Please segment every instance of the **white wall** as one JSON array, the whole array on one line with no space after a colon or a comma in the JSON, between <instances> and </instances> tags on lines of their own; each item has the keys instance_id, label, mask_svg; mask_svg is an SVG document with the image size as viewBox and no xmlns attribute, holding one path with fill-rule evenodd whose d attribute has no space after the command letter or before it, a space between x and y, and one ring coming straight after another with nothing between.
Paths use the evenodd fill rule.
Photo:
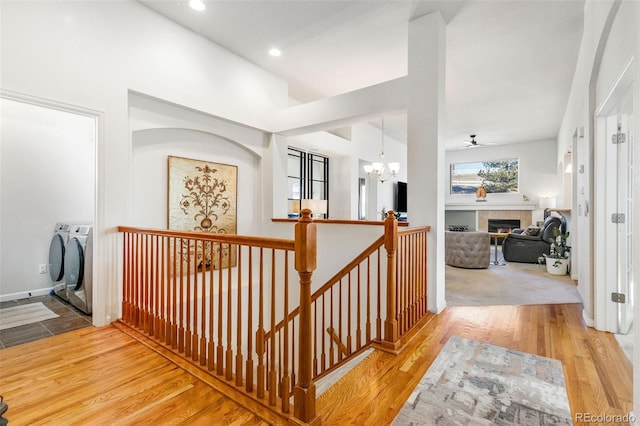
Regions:
<instances>
[{"instance_id":1,"label":"white wall","mask_svg":"<svg viewBox=\"0 0 640 426\"><path fill-rule=\"evenodd\" d=\"M487 194L487 205L493 201L500 202L523 202L523 195L527 195L532 202L538 202L541 197L556 197L560 200L563 196L563 176L558 172L556 158L556 140L545 140L531 142L458 150L453 150L445 152L446 165L450 171L451 164L458 163L492 161L516 158L520 160L519 169L519 193ZM447 174L445 197L446 203L475 203L475 194L450 194L450 174ZM533 213L533 223L542 219L543 215L542 209L537 208Z\"/></svg>"},{"instance_id":2,"label":"white wall","mask_svg":"<svg viewBox=\"0 0 640 426\"><path fill-rule=\"evenodd\" d=\"M261 180L262 172L260 153L265 152L266 134L258 130L152 99L132 94L130 98L130 125L133 130L132 141L133 226L159 228L167 228L167 209L168 155L234 165L238 167L237 204L237 232L246 235L261 235L264 219L261 208L263 197Z\"/></svg>"},{"instance_id":3,"label":"white wall","mask_svg":"<svg viewBox=\"0 0 640 426\"><path fill-rule=\"evenodd\" d=\"M94 259L94 324L101 325L119 316L118 290L121 274L118 264L117 226L131 224L133 216L133 188L130 184L132 151L128 115L129 89L254 127L267 127L274 110L287 106L287 83L239 57L132 1L106 2L43 1L39 2L1 2L0 29L2 58L0 86L3 90L64 103L101 112L101 119L99 123L97 212Z\"/></svg>"},{"instance_id":4,"label":"white wall","mask_svg":"<svg viewBox=\"0 0 640 426\"><path fill-rule=\"evenodd\" d=\"M49 273L39 274L39 265L49 263L49 247L56 222L72 222L85 223L93 221L94 212L95 140L96 131L95 120L90 117L1 98L0 103L1 118L0 151L0 193L2 197L0 220L0 300L9 300L50 293L52 285Z\"/></svg>"}]
</instances>

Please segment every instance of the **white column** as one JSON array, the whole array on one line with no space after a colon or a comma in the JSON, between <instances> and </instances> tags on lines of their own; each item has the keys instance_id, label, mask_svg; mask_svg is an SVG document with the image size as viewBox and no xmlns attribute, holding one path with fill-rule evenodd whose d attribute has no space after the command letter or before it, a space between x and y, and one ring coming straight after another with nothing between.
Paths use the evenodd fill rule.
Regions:
<instances>
[{"instance_id":1,"label":"white column","mask_svg":"<svg viewBox=\"0 0 640 426\"><path fill-rule=\"evenodd\" d=\"M428 256L427 260L429 288L428 293L428 309L434 312L439 312L445 308L444 227L444 210L445 168L444 148L440 143L444 117L445 75L446 31L444 20L438 11L412 20L409 25L408 62L408 118L407 122L408 138L407 147L408 219L412 227L430 225L431 229L428 240Z\"/></svg>"}]
</instances>

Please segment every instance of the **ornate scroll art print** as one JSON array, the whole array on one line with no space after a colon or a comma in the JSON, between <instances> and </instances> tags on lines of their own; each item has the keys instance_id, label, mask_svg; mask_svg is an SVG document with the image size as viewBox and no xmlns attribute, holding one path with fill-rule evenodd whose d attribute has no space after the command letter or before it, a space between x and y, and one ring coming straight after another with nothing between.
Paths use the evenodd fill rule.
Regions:
<instances>
[{"instance_id":1,"label":"ornate scroll art print","mask_svg":"<svg viewBox=\"0 0 640 426\"><path fill-rule=\"evenodd\" d=\"M169 180L168 209L169 229L225 234L236 234L237 184L237 166L169 156L168 161ZM175 265L183 271L190 270L186 262L189 257L193 263L194 256L197 260L197 271L208 270L212 265L214 269L224 268L236 265L236 250L225 244L199 242L182 240L183 265Z\"/></svg>"}]
</instances>

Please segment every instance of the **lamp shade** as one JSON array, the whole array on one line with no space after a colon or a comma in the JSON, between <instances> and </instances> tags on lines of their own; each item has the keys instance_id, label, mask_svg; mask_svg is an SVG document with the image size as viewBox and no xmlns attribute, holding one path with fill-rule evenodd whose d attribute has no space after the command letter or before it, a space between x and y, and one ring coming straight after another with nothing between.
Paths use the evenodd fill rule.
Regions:
<instances>
[{"instance_id":1,"label":"lamp shade","mask_svg":"<svg viewBox=\"0 0 640 426\"><path fill-rule=\"evenodd\" d=\"M300 200L294 199L289 199L288 202L288 212L291 213L300 213Z\"/></svg>"},{"instance_id":2,"label":"lamp shade","mask_svg":"<svg viewBox=\"0 0 640 426\"><path fill-rule=\"evenodd\" d=\"M327 200L311 199L303 199L301 209L307 209L311 210L312 214L327 214Z\"/></svg>"},{"instance_id":3,"label":"lamp shade","mask_svg":"<svg viewBox=\"0 0 640 426\"><path fill-rule=\"evenodd\" d=\"M545 209L555 208L556 206L556 198L554 197L544 197L540 198L539 203L540 208Z\"/></svg>"}]
</instances>

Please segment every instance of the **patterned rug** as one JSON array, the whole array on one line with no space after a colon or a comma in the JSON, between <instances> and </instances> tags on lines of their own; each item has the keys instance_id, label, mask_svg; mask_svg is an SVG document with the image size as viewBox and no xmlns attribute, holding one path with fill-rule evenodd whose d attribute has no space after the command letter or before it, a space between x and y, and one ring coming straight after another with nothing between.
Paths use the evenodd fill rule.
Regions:
<instances>
[{"instance_id":1,"label":"patterned rug","mask_svg":"<svg viewBox=\"0 0 640 426\"><path fill-rule=\"evenodd\" d=\"M40 302L0 309L0 330L7 329L58 317L58 315L49 309Z\"/></svg>"},{"instance_id":2,"label":"patterned rug","mask_svg":"<svg viewBox=\"0 0 640 426\"><path fill-rule=\"evenodd\" d=\"M516 351L501 347L453 336L447 342L394 421L395 425L571 425L572 421L561 361Z\"/></svg>"}]
</instances>

